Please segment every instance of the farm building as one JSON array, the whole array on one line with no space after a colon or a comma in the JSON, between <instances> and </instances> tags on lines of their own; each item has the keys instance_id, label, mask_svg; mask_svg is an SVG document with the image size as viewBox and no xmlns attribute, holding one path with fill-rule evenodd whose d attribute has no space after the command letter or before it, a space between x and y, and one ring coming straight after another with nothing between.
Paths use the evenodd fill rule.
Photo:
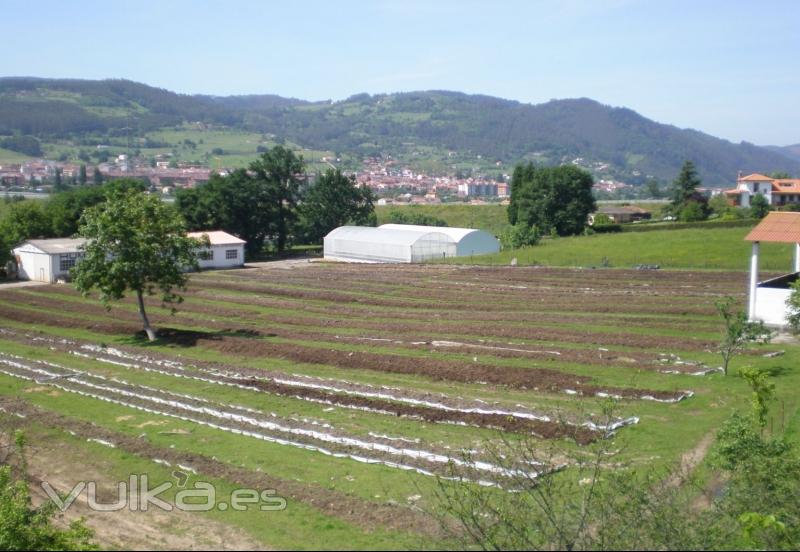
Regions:
<instances>
[{"instance_id":1,"label":"farm building","mask_svg":"<svg viewBox=\"0 0 800 552\"><path fill-rule=\"evenodd\" d=\"M771 326L783 327L788 325L789 312L786 303L792 291L790 285L800 277L800 212L771 212L744 238L752 243L752 251L750 273L749 304L749 319L753 321L761 321ZM793 272L761 282L758 282L760 242L784 243L795 244Z\"/></svg>"},{"instance_id":2,"label":"farm building","mask_svg":"<svg viewBox=\"0 0 800 552\"><path fill-rule=\"evenodd\" d=\"M81 248L85 242L85 239L58 238L60 239L33 239L22 242L13 249L13 256L16 262L18 279L40 281L50 283L54 283L61 279L66 279L70 270L83 255Z\"/></svg>"},{"instance_id":3,"label":"farm building","mask_svg":"<svg viewBox=\"0 0 800 552\"><path fill-rule=\"evenodd\" d=\"M415 263L437 258L452 257L456 255L457 244L452 238L437 228L432 231L403 229L350 226L342 226L331 231L324 239L324 259L349 262L384 263Z\"/></svg>"},{"instance_id":4,"label":"farm building","mask_svg":"<svg viewBox=\"0 0 800 552\"><path fill-rule=\"evenodd\" d=\"M17 267L17 275L19 279L55 283L60 280L67 280L69 271L83 256L82 247L87 241L83 238L56 238L54 239L33 239L24 241L13 249L13 254ZM244 247L245 241L223 231L189 232L188 237L200 238L204 235L209 237L210 246L198 252L200 268L226 268L242 266L244 262Z\"/></svg>"},{"instance_id":5,"label":"farm building","mask_svg":"<svg viewBox=\"0 0 800 552\"><path fill-rule=\"evenodd\" d=\"M197 239L207 236L210 242L210 246L199 252L199 265L201 269L210 268L228 268L242 266L244 263L244 249L245 241L224 231L217 230L215 231L208 231L192 232L188 233L189 237Z\"/></svg>"},{"instance_id":6,"label":"farm building","mask_svg":"<svg viewBox=\"0 0 800 552\"><path fill-rule=\"evenodd\" d=\"M487 232L481 230L466 228L438 227L413 225L395 224L384 224L378 228L383 228L401 230L411 230L429 232L440 232L445 234L455 241L456 245L456 251L455 256L463 256L478 255L496 253L500 251L500 245L497 239Z\"/></svg>"}]
</instances>

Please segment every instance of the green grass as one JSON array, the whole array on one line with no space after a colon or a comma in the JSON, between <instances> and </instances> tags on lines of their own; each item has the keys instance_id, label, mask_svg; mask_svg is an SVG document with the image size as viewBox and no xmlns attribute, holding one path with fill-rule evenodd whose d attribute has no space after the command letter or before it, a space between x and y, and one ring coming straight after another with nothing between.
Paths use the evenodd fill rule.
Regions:
<instances>
[{"instance_id":1,"label":"green grass","mask_svg":"<svg viewBox=\"0 0 800 552\"><path fill-rule=\"evenodd\" d=\"M520 265L570 266L602 266L605 258L611 267L629 268L639 264L657 264L666 269L690 268L695 269L748 270L752 244L743 240L750 228L702 228L698 229L669 230L635 233L606 234L550 239L546 239L536 246L514 250L507 250L497 254L475 257L471 260L477 264L498 265L508 265L513 258L517 259ZM760 268L766 271L789 271L792 266L792 246L787 244L768 244L761 245ZM458 264L464 260L452 259L448 262Z\"/></svg>"},{"instance_id":2,"label":"green grass","mask_svg":"<svg viewBox=\"0 0 800 552\"><path fill-rule=\"evenodd\" d=\"M29 156L21 153L16 152L6 149L0 148L0 167L4 164L18 164L33 159Z\"/></svg>"},{"instance_id":3,"label":"green grass","mask_svg":"<svg viewBox=\"0 0 800 552\"><path fill-rule=\"evenodd\" d=\"M479 205L459 204L444 204L438 205L388 206L376 206L376 212L379 224L389 223L392 212L400 212L406 214L419 213L445 220L448 226L455 227L477 228L488 232L496 236L500 236L509 225L507 217L506 206L498 204Z\"/></svg>"}]
</instances>

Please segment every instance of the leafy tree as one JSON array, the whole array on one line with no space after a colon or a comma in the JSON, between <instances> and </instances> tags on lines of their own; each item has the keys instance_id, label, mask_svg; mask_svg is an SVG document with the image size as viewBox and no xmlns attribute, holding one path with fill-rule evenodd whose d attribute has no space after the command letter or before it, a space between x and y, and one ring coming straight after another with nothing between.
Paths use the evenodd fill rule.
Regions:
<instances>
[{"instance_id":1,"label":"leafy tree","mask_svg":"<svg viewBox=\"0 0 800 552\"><path fill-rule=\"evenodd\" d=\"M270 219L269 232L274 242L277 251L282 252L285 248L288 241L290 230L296 219L296 208L301 177L305 171L305 165L302 156L296 156L293 151L283 146L276 146L249 165L249 170L256 185L259 197L263 198L270 207Z\"/></svg>"},{"instance_id":2,"label":"leafy tree","mask_svg":"<svg viewBox=\"0 0 800 552\"><path fill-rule=\"evenodd\" d=\"M578 234L583 231L589 214L596 210L596 203L592 194L593 180L590 173L571 165L553 167L537 168L530 164L515 169L512 178L511 192L512 196L509 208L509 219L512 224L524 224L537 227L543 232L554 232L560 236Z\"/></svg>"},{"instance_id":3,"label":"leafy tree","mask_svg":"<svg viewBox=\"0 0 800 552\"><path fill-rule=\"evenodd\" d=\"M791 292L789 297L786 302L789 313L788 318L789 326L795 333L800 332L800 280L797 280L791 284Z\"/></svg>"},{"instance_id":4,"label":"leafy tree","mask_svg":"<svg viewBox=\"0 0 800 552\"><path fill-rule=\"evenodd\" d=\"M62 169L56 167L55 171L54 182L54 191L60 191L66 188L63 182L62 173Z\"/></svg>"},{"instance_id":5,"label":"leafy tree","mask_svg":"<svg viewBox=\"0 0 800 552\"><path fill-rule=\"evenodd\" d=\"M330 169L317 178L316 182L304 195L298 209L300 230L307 243L319 243L325 235L335 228L346 224L374 226L377 222L373 205L374 197L369 187L358 187L354 176L348 177L339 170Z\"/></svg>"},{"instance_id":6,"label":"leafy tree","mask_svg":"<svg viewBox=\"0 0 800 552\"><path fill-rule=\"evenodd\" d=\"M423 212L421 212L413 206L409 207L403 207L390 211L388 218L389 223L442 227L448 226L447 221Z\"/></svg>"},{"instance_id":7,"label":"leafy tree","mask_svg":"<svg viewBox=\"0 0 800 552\"><path fill-rule=\"evenodd\" d=\"M603 213L597 213L594 217L594 222L593 226L601 226L606 225L613 224L612 220L607 214Z\"/></svg>"},{"instance_id":8,"label":"leafy tree","mask_svg":"<svg viewBox=\"0 0 800 552\"><path fill-rule=\"evenodd\" d=\"M102 187L84 186L54 194L46 203L44 209L46 215L50 222L52 235L59 237L67 237L77 233L79 219L84 210L105 200L105 191Z\"/></svg>"},{"instance_id":9,"label":"leafy tree","mask_svg":"<svg viewBox=\"0 0 800 552\"><path fill-rule=\"evenodd\" d=\"M678 214L678 219L682 222L695 222L705 220L707 217L706 211L702 203L698 201L691 200L684 203Z\"/></svg>"},{"instance_id":10,"label":"leafy tree","mask_svg":"<svg viewBox=\"0 0 800 552\"><path fill-rule=\"evenodd\" d=\"M770 174L770 177L774 179L791 179L792 177L788 172L782 171L775 171Z\"/></svg>"},{"instance_id":11,"label":"leafy tree","mask_svg":"<svg viewBox=\"0 0 800 552\"><path fill-rule=\"evenodd\" d=\"M103 175L102 174L99 169L100 168L95 167L93 172L93 176L92 180L95 185L99 185L103 183L104 179Z\"/></svg>"},{"instance_id":12,"label":"leafy tree","mask_svg":"<svg viewBox=\"0 0 800 552\"><path fill-rule=\"evenodd\" d=\"M38 508L32 506L31 494L27 478L27 467L24 456L25 439L22 433L18 432L12 436L17 458L17 475L9 464L0 466L0 549L13 551L20 550L97 550L96 546L92 543L93 533L81 520L71 522L67 528L60 528L54 522L59 510L54 502L48 501Z\"/></svg>"},{"instance_id":13,"label":"leafy tree","mask_svg":"<svg viewBox=\"0 0 800 552\"><path fill-rule=\"evenodd\" d=\"M265 241L270 234L273 200L244 169L238 169L225 178L213 173L207 183L192 189L181 189L176 192L176 207L183 216L189 228L193 230L212 230L221 229L237 236L246 241L247 256L258 255L263 249Z\"/></svg>"},{"instance_id":14,"label":"leafy tree","mask_svg":"<svg viewBox=\"0 0 800 552\"><path fill-rule=\"evenodd\" d=\"M507 228L501 236L501 242L504 248L509 249L516 249L523 247L536 245L540 239L540 235L536 227L523 224L515 224Z\"/></svg>"},{"instance_id":15,"label":"leafy tree","mask_svg":"<svg viewBox=\"0 0 800 552\"><path fill-rule=\"evenodd\" d=\"M764 218L770 211L770 205L764 195L760 193L756 193L752 198L750 202L751 215L753 218L760 219Z\"/></svg>"},{"instance_id":16,"label":"leafy tree","mask_svg":"<svg viewBox=\"0 0 800 552\"><path fill-rule=\"evenodd\" d=\"M82 185L86 184L87 182L87 174L86 165L81 164L79 170L78 183Z\"/></svg>"},{"instance_id":17,"label":"leafy tree","mask_svg":"<svg viewBox=\"0 0 800 552\"><path fill-rule=\"evenodd\" d=\"M26 239L45 238L52 237L52 224L46 212L42 202L35 200L27 200L10 204L4 218L0 222L0 232L12 246Z\"/></svg>"},{"instance_id":18,"label":"leafy tree","mask_svg":"<svg viewBox=\"0 0 800 552\"><path fill-rule=\"evenodd\" d=\"M722 338L717 349L723 360L723 373L727 376L730 359L735 355L745 350L751 343L768 343L773 333L766 328L761 321L749 321L745 312L741 310L734 311L735 301L732 297L728 297L716 303L717 310L724 323Z\"/></svg>"},{"instance_id":19,"label":"leafy tree","mask_svg":"<svg viewBox=\"0 0 800 552\"><path fill-rule=\"evenodd\" d=\"M700 178L692 161L685 161L677 178L673 181L671 195L670 211L675 215L680 217L680 213L687 207L690 202L703 202L702 195L697 191L703 182ZM697 207L691 207L693 213Z\"/></svg>"},{"instance_id":20,"label":"leafy tree","mask_svg":"<svg viewBox=\"0 0 800 552\"><path fill-rule=\"evenodd\" d=\"M96 287L100 292L100 300L107 305L112 300L122 299L128 291L135 293L144 330L151 341L156 339L156 331L151 327L145 310L144 297L160 293L161 302L169 304L181 303L183 299L175 290L184 291L187 283L187 269L198 269L197 250L208 243L186 237L184 221L178 212L155 196L146 194L133 188L110 191L106 201L84 211L80 221L79 234L87 239L84 257L73 270L74 281L78 290L85 296Z\"/></svg>"}]
</instances>

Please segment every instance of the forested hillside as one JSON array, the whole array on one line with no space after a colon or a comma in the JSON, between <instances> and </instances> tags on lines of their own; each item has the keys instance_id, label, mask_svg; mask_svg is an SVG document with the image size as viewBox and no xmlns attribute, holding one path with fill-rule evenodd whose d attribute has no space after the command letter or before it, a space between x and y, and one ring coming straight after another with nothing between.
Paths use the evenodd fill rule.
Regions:
<instances>
[{"instance_id":1,"label":"forested hillside","mask_svg":"<svg viewBox=\"0 0 800 552\"><path fill-rule=\"evenodd\" d=\"M156 129L197 122L275 136L314 150L330 151L357 157L386 154L402 159L433 157L446 160L452 152L510 164L525 160L549 164L575 162L591 167L605 167L606 174L631 182L641 182L648 176L671 181L686 158L694 160L706 185L728 185L739 171L800 173L800 160L784 151L774 151L746 143L736 144L696 131L653 122L631 110L606 106L589 99L554 100L537 106L492 97L440 91L374 95L360 94L338 102L312 102L269 95L223 97L184 95L125 80L91 81L0 77L0 138L31 135L44 140L131 135L143 140Z\"/></svg>"}]
</instances>

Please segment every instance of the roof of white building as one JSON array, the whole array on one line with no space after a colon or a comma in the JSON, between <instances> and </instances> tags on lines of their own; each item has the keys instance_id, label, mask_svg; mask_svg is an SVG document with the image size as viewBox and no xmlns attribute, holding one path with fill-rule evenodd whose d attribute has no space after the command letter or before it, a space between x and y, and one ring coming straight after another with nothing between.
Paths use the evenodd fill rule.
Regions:
<instances>
[{"instance_id":1,"label":"roof of white building","mask_svg":"<svg viewBox=\"0 0 800 552\"><path fill-rule=\"evenodd\" d=\"M191 238L200 239L204 236L207 236L211 245L234 245L245 244L246 241L224 231L218 230L213 231L208 231L190 232L186 235Z\"/></svg>"},{"instance_id":2,"label":"roof of white building","mask_svg":"<svg viewBox=\"0 0 800 552\"><path fill-rule=\"evenodd\" d=\"M796 212L786 212L772 211L744 238L748 241L758 241L782 243L800 243L800 213Z\"/></svg>"},{"instance_id":3,"label":"roof of white building","mask_svg":"<svg viewBox=\"0 0 800 552\"><path fill-rule=\"evenodd\" d=\"M53 239L31 239L23 241L14 248L17 249L27 244L32 246L44 253L49 254L55 254L76 253L80 251L82 247L86 242L86 238L55 238Z\"/></svg>"}]
</instances>

